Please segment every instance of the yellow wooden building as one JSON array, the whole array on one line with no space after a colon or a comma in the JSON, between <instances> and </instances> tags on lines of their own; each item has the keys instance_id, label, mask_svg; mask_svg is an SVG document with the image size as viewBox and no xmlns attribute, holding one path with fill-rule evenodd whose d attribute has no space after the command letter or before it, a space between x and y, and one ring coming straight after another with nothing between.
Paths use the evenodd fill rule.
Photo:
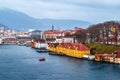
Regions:
<instances>
[{"instance_id":1,"label":"yellow wooden building","mask_svg":"<svg viewBox=\"0 0 120 80\"><path fill-rule=\"evenodd\" d=\"M52 51L56 53L63 53L65 55L78 58L83 58L83 55L89 55L90 53L90 49L86 47L86 46L81 43L80 44L74 43L60 43L56 45L55 43L51 43L51 45L50 43L48 48L51 52Z\"/></svg>"}]
</instances>

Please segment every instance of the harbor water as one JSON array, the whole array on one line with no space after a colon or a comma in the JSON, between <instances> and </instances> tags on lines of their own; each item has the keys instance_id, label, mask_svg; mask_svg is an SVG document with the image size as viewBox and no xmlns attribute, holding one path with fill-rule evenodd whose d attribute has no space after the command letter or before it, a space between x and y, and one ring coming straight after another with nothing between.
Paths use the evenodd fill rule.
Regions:
<instances>
[{"instance_id":1,"label":"harbor water","mask_svg":"<svg viewBox=\"0 0 120 80\"><path fill-rule=\"evenodd\" d=\"M34 49L30 47L13 45L0 45L0 80L120 80L120 65L116 64L114 64L98 62L91 61L78 59L64 56L60 56L50 55L47 53L40 53L38 52ZM43 57L47 59L46 60L40 62L39 59Z\"/></svg>"}]
</instances>

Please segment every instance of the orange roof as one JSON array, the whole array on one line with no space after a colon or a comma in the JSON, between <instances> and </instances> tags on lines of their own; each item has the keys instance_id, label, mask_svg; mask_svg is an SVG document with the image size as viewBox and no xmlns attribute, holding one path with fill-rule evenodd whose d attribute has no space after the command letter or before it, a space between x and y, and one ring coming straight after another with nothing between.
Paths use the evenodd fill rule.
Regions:
<instances>
[{"instance_id":1,"label":"orange roof","mask_svg":"<svg viewBox=\"0 0 120 80\"><path fill-rule=\"evenodd\" d=\"M63 45L61 46L66 48L70 47L72 49L76 49L77 47L77 50L90 50L90 49L86 47L86 46L81 43L78 44L74 43L62 43L59 45Z\"/></svg>"},{"instance_id":2,"label":"orange roof","mask_svg":"<svg viewBox=\"0 0 120 80\"><path fill-rule=\"evenodd\" d=\"M106 54L95 54L95 56L104 57L111 57L112 55L113 54L109 54L105 53Z\"/></svg>"},{"instance_id":3,"label":"orange roof","mask_svg":"<svg viewBox=\"0 0 120 80\"><path fill-rule=\"evenodd\" d=\"M5 40L15 40L15 38L5 38Z\"/></svg>"},{"instance_id":4,"label":"orange roof","mask_svg":"<svg viewBox=\"0 0 120 80\"><path fill-rule=\"evenodd\" d=\"M85 30L81 28L77 28L77 29L65 31L62 32L65 34L67 34L68 33L72 35L73 34L81 30Z\"/></svg>"},{"instance_id":5,"label":"orange roof","mask_svg":"<svg viewBox=\"0 0 120 80\"><path fill-rule=\"evenodd\" d=\"M84 44L81 43L75 46L79 47L78 48L78 50L91 50L89 48L84 45Z\"/></svg>"},{"instance_id":6,"label":"orange roof","mask_svg":"<svg viewBox=\"0 0 120 80\"><path fill-rule=\"evenodd\" d=\"M69 33L72 34L78 31L83 30L82 28L76 28L78 29L70 30L62 31L58 30L54 30L53 31L51 30L47 30L43 32L46 34L60 34L64 33L65 34Z\"/></svg>"},{"instance_id":7,"label":"orange roof","mask_svg":"<svg viewBox=\"0 0 120 80\"><path fill-rule=\"evenodd\" d=\"M63 31L55 30L51 31L53 30L48 30L43 33L48 34L61 34L62 32Z\"/></svg>"},{"instance_id":8,"label":"orange roof","mask_svg":"<svg viewBox=\"0 0 120 80\"><path fill-rule=\"evenodd\" d=\"M115 57L120 58L120 49L116 50L117 52L117 56Z\"/></svg>"}]
</instances>

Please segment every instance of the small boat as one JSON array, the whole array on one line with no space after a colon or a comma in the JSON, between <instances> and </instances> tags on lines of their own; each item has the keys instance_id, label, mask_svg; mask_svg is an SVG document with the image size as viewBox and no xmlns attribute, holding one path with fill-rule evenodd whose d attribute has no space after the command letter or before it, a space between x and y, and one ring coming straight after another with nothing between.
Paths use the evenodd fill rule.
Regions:
<instances>
[{"instance_id":1,"label":"small boat","mask_svg":"<svg viewBox=\"0 0 120 80\"><path fill-rule=\"evenodd\" d=\"M45 58L40 58L39 61L45 61Z\"/></svg>"}]
</instances>

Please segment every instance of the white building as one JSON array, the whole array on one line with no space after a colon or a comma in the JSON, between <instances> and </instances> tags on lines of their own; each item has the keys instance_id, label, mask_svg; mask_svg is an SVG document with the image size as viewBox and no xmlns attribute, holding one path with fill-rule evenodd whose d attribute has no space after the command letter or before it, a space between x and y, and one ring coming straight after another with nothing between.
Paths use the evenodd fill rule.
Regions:
<instances>
[{"instance_id":1,"label":"white building","mask_svg":"<svg viewBox=\"0 0 120 80\"><path fill-rule=\"evenodd\" d=\"M4 43L3 42L2 38L0 38L0 44Z\"/></svg>"}]
</instances>

